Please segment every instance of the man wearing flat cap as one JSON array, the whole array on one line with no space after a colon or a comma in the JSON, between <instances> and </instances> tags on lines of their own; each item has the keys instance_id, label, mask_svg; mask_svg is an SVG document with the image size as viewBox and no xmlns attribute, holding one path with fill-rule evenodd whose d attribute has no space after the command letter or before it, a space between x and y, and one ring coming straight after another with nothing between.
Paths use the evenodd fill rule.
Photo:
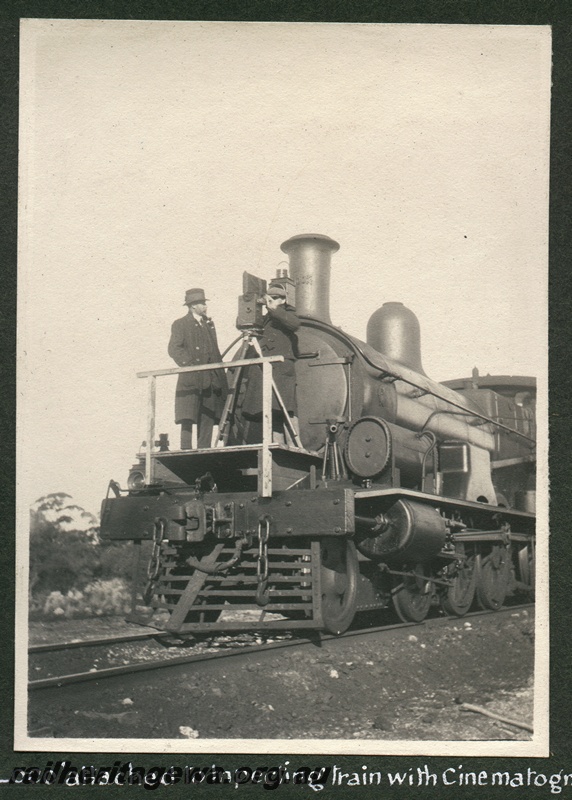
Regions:
<instances>
[{"instance_id":1,"label":"man wearing flat cap","mask_svg":"<svg viewBox=\"0 0 572 800\"><path fill-rule=\"evenodd\" d=\"M220 419L228 390L226 375L223 370L182 373L179 375L176 389L175 410L175 422L181 425L181 449L192 449L192 429L194 424L198 426L197 443L198 448L211 448L213 427ZM222 360L218 346L215 328L212 321L207 315L207 300L203 289L196 288L186 291L185 304L188 308L188 313L173 323L168 349L169 356L181 367L221 362Z\"/></svg>"},{"instance_id":2,"label":"man wearing flat cap","mask_svg":"<svg viewBox=\"0 0 572 800\"><path fill-rule=\"evenodd\" d=\"M283 355L284 361L273 364L273 378L288 414L297 429L297 410L295 361L298 357L298 341L296 332L300 326L300 321L293 307L287 303L287 293L283 284L278 280L272 280L269 285L264 301L267 313L264 319L262 335L259 340L261 351L264 356ZM243 408L245 416L255 419L261 414L262 396L261 370L249 368L249 378ZM273 439L277 442L284 442L288 431L284 424L284 414L277 400L273 393L272 414Z\"/></svg>"}]
</instances>

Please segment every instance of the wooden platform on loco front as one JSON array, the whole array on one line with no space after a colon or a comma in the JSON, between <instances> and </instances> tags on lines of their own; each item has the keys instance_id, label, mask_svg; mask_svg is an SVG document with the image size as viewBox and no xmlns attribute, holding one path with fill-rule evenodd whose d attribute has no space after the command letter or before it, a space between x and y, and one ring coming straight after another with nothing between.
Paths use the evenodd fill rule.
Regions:
<instances>
[{"instance_id":1,"label":"wooden platform on loco front","mask_svg":"<svg viewBox=\"0 0 572 800\"><path fill-rule=\"evenodd\" d=\"M257 491L260 474L263 449L262 443L215 448L180 450L156 451L151 454L155 478L162 480L177 479L192 487L196 479L210 472L220 492L245 491ZM310 488L315 485L316 474L321 466L323 456L318 453L278 443L273 443L268 446L271 458L272 491L280 491L290 489L297 485L301 488ZM138 455L144 460L146 454L143 452Z\"/></svg>"}]
</instances>

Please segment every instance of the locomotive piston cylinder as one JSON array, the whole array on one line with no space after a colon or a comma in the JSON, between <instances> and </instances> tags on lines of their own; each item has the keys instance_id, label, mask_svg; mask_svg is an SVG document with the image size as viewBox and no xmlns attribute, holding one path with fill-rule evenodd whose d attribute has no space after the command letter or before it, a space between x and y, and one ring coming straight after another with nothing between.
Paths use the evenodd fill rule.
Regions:
<instances>
[{"instance_id":1,"label":"locomotive piston cylinder","mask_svg":"<svg viewBox=\"0 0 572 800\"><path fill-rule=\"evenodd\" d=\"M356 525L358 536L368 531L375 535L367 536L356 542L357 549L364 555L373 560L388 560L397 559L408 562L425 561L433 557L442 549L446 539L446 523L437 510L430 506L404 499L399 499L385 512L372 520L356 515Z\"/></svg>"}]
</instances>

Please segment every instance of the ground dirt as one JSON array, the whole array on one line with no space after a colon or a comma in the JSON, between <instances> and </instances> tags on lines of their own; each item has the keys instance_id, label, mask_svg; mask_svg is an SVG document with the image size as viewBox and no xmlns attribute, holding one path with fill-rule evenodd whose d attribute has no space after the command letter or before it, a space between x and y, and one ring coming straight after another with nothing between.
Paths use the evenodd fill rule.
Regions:
<instances>
[{"instance_id":1,"label":"ground dirt","mask_svg":"<svg viewBox=\"0 0 572 800\"><path fill-rule=\"evenodd\" d=\"M29 709L30 735L79 738L322 739L383 740L528 740L530 732L461 708L462 703L476 704L504 717L532 724L533 638L533 610L516 609L462 620L429 620L427 624L370 634L365 638L351 637L251 656L211 661L199 668L185 665L95 683L31 693ZM31 625L30 643L125 633L128 627L116 620L98 620L40 623Z\"/></svg>"}]
</instances>

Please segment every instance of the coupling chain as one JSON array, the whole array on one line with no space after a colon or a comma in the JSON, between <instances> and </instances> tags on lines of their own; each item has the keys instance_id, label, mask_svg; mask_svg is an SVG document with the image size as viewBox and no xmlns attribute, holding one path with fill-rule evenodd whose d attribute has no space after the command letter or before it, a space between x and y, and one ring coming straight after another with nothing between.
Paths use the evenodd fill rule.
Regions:
<instances>
[{"instance_id":1,"label":"coupling chain","mask_svg":"<svg viewBox=\"0 0 572 800\"><path fill-rule=\"evenodd\" d=\"M256 601L258 605L263 606L267 605L270 600L268 586L268 542L270 530L270 518L266 515L260 519L258 526L258 538L259 542L257 568L257 580Z\"/></svg>"},{"instance_id":2,"label":"coupling chain","mask_svg":"<svg viewBox=\"0 0 572 800\"><path fill-rule=\"evenodd\" d=\"M198 559L192 556L186 559L186 563L194 569L207 574L216 574L228 571L240 561L243 549L248 544L247 539L244 537L237 540L230 560L226 562L219 562L208 565L204 564Z\"/></svg>"},{"instance_id":3,"label":"coupling chain","mask_svg":"<svg viewBox=\"0 0 572 800\"><path fill-rule=\"evenodd\" d=\"M143 594L143 598L146 603L151 601L155 584L159 576L161 565L161 544L164 538L165 524L165 520L158 517L155 521L155 530L154 530L152 551L150 557L147 567L147 584Z\"/></svg>"}]
</instances>

